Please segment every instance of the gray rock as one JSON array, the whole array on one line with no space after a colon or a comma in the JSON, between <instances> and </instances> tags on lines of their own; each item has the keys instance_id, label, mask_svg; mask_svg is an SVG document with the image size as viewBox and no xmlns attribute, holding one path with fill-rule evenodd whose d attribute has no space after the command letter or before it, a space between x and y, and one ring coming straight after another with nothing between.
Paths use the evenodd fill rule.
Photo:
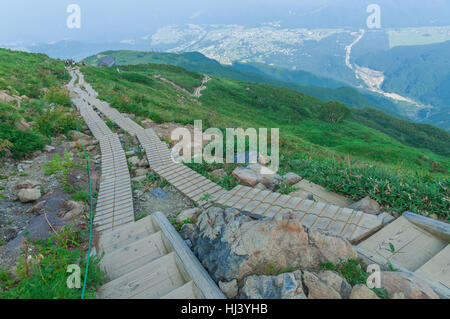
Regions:
<instances>
[{"instance_id":1,"label":"gray rock","mask_svg":"<svg viewBox=\"0 0 450 319\"><path fill-rule=\"evenodd\" d=\"M241 298L246 299L306 299L306 297L302 287L302 275L300 271L294 271L296 272L282 274L277 276L268 276L262 275L260 276L256 275L247 277L244 282L244 285L241 291Z\"/></svg>"},{"instance_id":2,"label":"gray rock","mask_svg":"<svg viewBox=\"0 0 450 319\"><path fill-rule=\"evenodd\" d=\"M308 229L304 228L294 214L283 213L281 220L262 219L256 220L235 210L223 210L217 207L211 207L201 214L196 225L198 231L193 242L195 252L202 263L216 281L230 281L234 279L241 280L250 275L261 274L261 269L270 264L276 269L284 269L288 267L294 267L300 269L320 270L320 263L329 261L335 263L343 259L353 259L358 256L349 242L341 237L329 235L317 229Z\"/></svg>"},{"instance_id":3,"label":"gray rock","mask_svg":"<svg viewBox=\"0 0 450 319\"><path fill-rule=\"evenodd\" d=\"M166 192L164 192L164 190L160 188L156 188L150 191L150 193L154 196L158 198L167 198L168 196Z\"/></svg>"},{"instance_id":4,"label":"gray rock","mask_svg":"<svg viewBox=\"0 0 450 319\"><path fill-rule=\"evenodd\" d=\"M235 178L240 181L242 185L244 185L252 187L256 185L258 183L261 176L256 173L252 170L248 168L242 167L237 167L232 173Z\"/></svg>"},{"instance_id":5,"label":"gray rock","mask_svg":"<svg viewBox=\"0 0 450 319\"><path fill-rule=\"evenodd\" d=\"M295 184L301 181L303 179L300 176L292 172L290 172L282 176L283 179L283 182L290 185Z\"/></svg>"},{"instance_id":6,"label":"gray rock","mask_svg":"<svg viewBox=\"0 0 450 319\"><path fill-rule=\"evenodd\" d=\"M135 175L136 176L146 176L148 174L149 170L145 168L138 168L137 170L136 168Z\"/></svg>"},{"instance_id":7,"label":"gray rock","mask_svg":"<svg viewBox=\"0 0 450 319\"><path fill-rule=\"evenodd\" d=\"M194 224L184 224L181 229L179 233L181 237L185 240L191 240L191 244L192 243L192 239L194 235L196 229Z\"/></svg>"},{"instance_id":8,"label":"gray rock","mask_svg":"<svg viewBox=\"0 0 450 319\"><path fill-rule=\"evenodd\" d=\"M63 204L60 211L59 210L58 216L62 218L64 221L68 221L79 216L83 213L84 213L84 205L80 202L75 201L71 200L66 200Z\"/></svg>"},{"instance_id":9,"label":"gray rock","mask_svg":"<svg viewBox=\"0 0 450 319\"><path fill-rule=\"evenodd\" d=\"M380 206L376 201L372 199L368 196L366 196L366 197L352 204L349 208L359 211L363 211L363 212L375 215L379 215L381 211Z\"/></svg>"},{"instance_id":10,"label":"gray rock","mask_svg":"<svg viewBox=\"0 0 450 319\"><path fill-rule=\"evenodd\" d=\"M345 279L335 272L333 271L327 270L323 270L325 271L320 271L317 275L318 278L324 283L328 286L332 288L337 292L344 298L349 298L350 294L352 291L352 287Z\"/></svg>"},{"instance_id":11,"label":"gray rock","mask_svg":"<svg viewBox=\"0 0 450 319\"><path fill-rule=\"evenodd\" d=\"M41 213L46 203L46 201L44 200L42 200L29 209L28 208L27 213L32 213L37 214Z\"/></svg>"},{"instance_id":12,"label":"gray rock","mask_svg":"<svg viewBox=\"0 0 450 319\"><path fill-rule=\"evenodd\" d=\"M14 191L16 191L22 189L30 189L37 188L42 184L38 181L32 180L26 180L16 184L12 189Z\"/></svg>"},{"instance_id":13,"label":"gray rock","mask_svg":"<svg viewBox=\"0 0 450 319\"><path fill-rule=\"evenodd\" d=\"M395 220L395 217L390 214L386 212L379 214L378 216L378 220L379 218L382 222L384 226L385 225Z\"/></svg>"},{"instance_id":14,"label":"gray rock","mask_svg":"<svg viewBox=\"0 0 450 319\"><path fill-rule=\"evenodd\" d=\"M46 145L44 148L45 151L47 152L51 152L55 150L55 147L54 147L50 145Z\"/></svg>"},{"instance_id":15,"label":"gray rock","mask_svg":"<svg viewBox=\"0 0 450 319\"><path fill-rule=\"evenodd\" d=\"M237 296L238 294L238 285L236 280L233 280L229 282L224 282L220 281L218 285L227 298L231 299Z\"/></svg>"},{"instance_id":16,"label":"gray rock","mask_svg":"<svg viewBox=\"0 0 450 319\"><path fill-rule=\"evenodd\" d=\"M128 151L124 154L128 157L135 155L135 153L132 149L131 151Z\"/></svg>"},{"instance_id":17,"label":"gray rock","mask_svg":"<svg viewBox=\"0 0 450 319\"><path fill-rule=\"evenodd\" d=\"M19 200L23 203L26 203L38 200L41 196L41 193L39 189L21 189L18 195Z\"/></svg>"},{"instance_id":18,"label":"gray rock","mask_svg":"<svg viewBox=\"0 0 450 319\"><path fill-rule=\"evenodd\" d=\"M349 298L352 299L380 299L374 292L365 285L359 284L361 285L358 285L354 286Z\"/></svg>"},{"instance_id":19,"label":"gray rock","mask_svg":"<svg viewBox=\"0 0 450 319\"><path fill-rule=\"evenodd\" d=\"M188 218L194 220L192 221L196 222L197 218L201 211L201 209L197 207L193 207L195 208L188 209L183 211L177 216L176 221L177 223L181 223Z\"/></svg>"},{"instance_id":20,"label":"gray rock","mask_svg":"<svg viewBox=\"0 0 450 319\"><path fill-rule=\"evenodd\" d=\"M139 163L140 162L139 157L135 156L131 156L133 157L128 158L128 162L134 166L137 166Z\"/></svg>"},{"instance_id":21,"label":"gray rock","mask_svg":"<svg viewBox=\"0 0 450 319\"><path fill-rule=\"evenodd\" d=\"M228 175L227 174L225 170L223 169L217 169L213 171L209 174L216 178L221 179Z\"/></svg>"},{"instance_id":22,"label":"gray rock","mask_svg":"<svg viewBox=\"0 0 450 319\"><path fill-rule=\"evenodd\" d=\"M139 182L143 181L147 178L146 175L140 175L142 176L138 176L131 179L132 182Z\"/></svg>"},{"instance_id":23,"label":"gray rock","mask_svg":"<svg viewBox=\"0 0 450 319\"><path fill-rule=\"evenodd\" d=\"M319 279L317 275L311 272L305 271L303 273L303 281L305 285L308 289L308 299L342 299L341 295L334 289Z\"/></svg>"}]
</instances>

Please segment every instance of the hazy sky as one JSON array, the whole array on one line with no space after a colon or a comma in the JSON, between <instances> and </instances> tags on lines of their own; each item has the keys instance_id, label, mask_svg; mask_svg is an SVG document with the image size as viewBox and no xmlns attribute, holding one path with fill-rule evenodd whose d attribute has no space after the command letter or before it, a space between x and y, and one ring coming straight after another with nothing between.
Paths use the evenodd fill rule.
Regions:
<instances>
[{"instance_id":1,"label":"hazy sky","mask_svg":"<svg viewBox=\"0 0 450 319\"><path fill-rule=\"evenodd\" d=\"M382 9L382 18L385 26L450 25L450 0L225 0L87 0L0 0L0 43L24 41L46 42L65 39L97 41L119 40L153 33L157 28L169 25L177 25L189 23L200 24L239 24L256 25L270 21L281 21L283 26L292 27L321 27L344 26L363 27L367 16L365 9L369 3L379 3ZM81 29L68 29L66 25L67 14L66 9L69 4L78 4L81 8Z\"/></svg>"}]
</instances>

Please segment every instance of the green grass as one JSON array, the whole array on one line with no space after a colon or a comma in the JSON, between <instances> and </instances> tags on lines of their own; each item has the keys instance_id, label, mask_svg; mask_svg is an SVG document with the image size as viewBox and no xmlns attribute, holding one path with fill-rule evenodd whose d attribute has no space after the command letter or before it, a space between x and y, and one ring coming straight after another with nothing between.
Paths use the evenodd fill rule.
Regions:
<instances>
[{"instance_id":1,"label":"green grass","mask_svg":"<svg viewBox=\"0 0 450 319\"><path fill-rule=\"evenodd\" d=\"M12 153L13 158L18 159L25 157L37 150L41 150L50 141L48 137L55 136L59 134L66 133L70 130L75 128L75 119L71 113L69 96L62 89L63 81L69 77L65 72L63 62L51 59L44 55L13 51L0 49L0 90L5 90L10 96L27 96L21 102L19 108L15 101L8 103L0 102L0 156L4 156L7 149ZM29 130L19 130L19 123L22 119L29 123L35 122ZM6 141L11 144L5 149L1 147Z\"/></svg>"},{"instance_id":2,"label":"green grass","mask_svg":"<svg viewBox=\"0 0 450 319\"><path fill-rule=\"evenodd\" d=\"M71 289L67 287L67 279L70 274L66 271L69 264L79 264L81 272L81 286L84 278L86 263L86 254L81 248L81 243L86 241L85 234L70 227L65 227L57 235L47 240L42 240L32 241L27 239L24 244L24 249L19 259L18 265L16 270L17 274L17 278L13 279L12 275L4 270L0 270L0 298L9 299L81 299L81 289ZM105 275L99 265L100 258L91 258L89 268L89 274L87 282L86 298L95 298L96 289L105 282Z\"/></svg>"}]
</instances>

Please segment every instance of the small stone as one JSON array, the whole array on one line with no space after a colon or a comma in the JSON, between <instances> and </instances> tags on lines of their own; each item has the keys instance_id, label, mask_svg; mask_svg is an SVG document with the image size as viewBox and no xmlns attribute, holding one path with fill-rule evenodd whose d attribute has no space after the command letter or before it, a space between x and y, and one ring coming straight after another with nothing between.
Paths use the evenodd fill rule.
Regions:
<instances>
[{"instance_id":1,"label":"small stone","mask_svg":"<svg viewBox=\"0 0 450 319\"><path fill-rule=\"evenodd\" d=\"M147 178L146 175L141 175L143 176L138 176L131 179L132 182L139 182L143 181Z\"/></svg>"},{"instance_id":2,"label":"small stone","mask_svg":"<svg viewBox=\"0 0 450 319\"><path fill-rule=\"evenodd\" d=\"M128 162L134 166L137 166L138 165L140 161L138 157L137 156L133 156L129 158L128 161Z\"/></svg>"},{"instance_id":3,"label":"small stone","mask_svg":"<svg viewBox=\"0 0 450 319\"><path fill-rule=\"evenodd\" d=\"M292 172L290 172L282 176L283 179L283 182L290 185L295 184L301 181L303 179L300 176Z\"/></svg>"},{"instance_id":4,"label":"small stone","mask_svg":"<svg viewBox=\"0 0 450 319\"><path fill-rule=\"evenodd\" d=\"M149 167L148 161L144 158L141 160L140 161L138 165L139 167L143 167L144 168Z\"/></svg>"},{"instance_id":5,"label":"small stone","mask_svg":"<svg viewBox=\"0 0 450 319\"><path fill-rule=\"evenodd\" d=\"M44 199L43 201L41 201L36 204L28 210L27 209L27 213L36 213L34 214L40 213L44 206L45 206L46 202Z\"/></svg>"},{"instance_id":6,"label":"small stone","mask_svg":"<svg viewBox=\"0 0 450 319\"><path fill-rule=\"evenodd\" d=\"M22 189L31 189L36 188L41 185L41 183L37 181L31 180L26 180L22 182L20 182L13 187L12 190L15 191Z\"/></svg>"},{"instance_id":7,"label":"small stone","mask_svg":"<svg viewBox=\"0 0 450 319\"><path fill-rule=\"evenodd\" d=\"M142 126L147 129L152 127L153 123L154 122L150 119L146 119L146 120L141 121Z\"/></svg>"},{"instance_id":8,"label":"small stone","mask_svg":"<svg viewBox=\"0 0 450 319\"><path fill-rule=\"evenodd\" d=\"M136 168L135 175L136 176L146 176L148 174L149 170L145 168L138 168L137 170Z\"/></svg>"},{"instance_id":9,"label":"small stone","mask_svg":"<svg viewBox=\"0 0 450 319\"><path fill-rule=\"evenodd\" d=\"M314 202L314 195L312 194L308 194L307 197L308 200L313 200Z\"/></svg>"},{"instance_id":10,"label":"small stone","mask_svg":"<svg viewBox=\"0 0 450 319\"><path fill-rule=\"evenodd\" d=\"M219 287L225 295L227 298L231 299L237 296L238 294L238 289L237 280L235 279L229 282L224 282L220 281L219 283Z\"/></svg>"},{"instance_id":11,"label":"small stone","mask_svg":"<svg viewBox=\"0 0 450 319\"><path fill-rule=\"evenodd\" d=\"M56 148L50 145L46 145L44 148L45 151L47 152L51 152L55 150Z\"/></svg>"},{"instance_id":12,"label":"small stone","mask_svg":"<svg viewBox=\"0 0 450 319\"><path fill-rule=\"evenodd\" d=\"M195 232L195 225L193 224L187 223L189 224L184 224L179 232L181 237L185 240L191 240L191 239Z\"/></svg>"},{"instance_id":13,"label":"small stone","mask_svg":"<svg viewBox=\"0 0 450 319\"><path fill-rule=\"evenodd\" d=\"M176 219L177 223L181 223L187 219L191 219L195 223L197 218L201 211L201 209L197 207L189 209L183 211L178 215Z\"/></svg>"},{"instance_id":14,"label":"small stone","mask_svg":"<svg viewBox=\"0 0 450 319\"><path fill-rule=\"evenodd\" d=\"M262 183L258 183L254 188L262 190L266 190L267 189Z\"/></svg>"},{"instance_id":15,"label":"small stone","mask_svg":"<svg viewBox=\"0 0 450 319\"><path fill-rule=\"evenodd\" d=\"M18 195L19 200L23 203L31 202L34 201L38 200L41 196L41 193L39 189L21 189Z\"/></svg>"},{"instance_id":16,"label":"small stone","mask_svg":"<svg viewBox=\"0 0 450 319\"><path fill-rule=\"evenodd\" d=\"M395 220L395 217L390 214L386 212L382 213L378 216L378 219L382 221L383 225L385 225Z\"/></svg>"},{"instance_id":17,"label":"small stone","mask_svg":"<svg viewBox=\"0 0 450 319\"><path fill-rule=\"evenodd\" d=\"M303 273L303 281L305 285L308 289L308 299L342 299L341 295L335 290L331 287L328 286L323 282L314 274L305 270Z\"/></svg>"},{"instance_id":18,"label":"small stone","mask_svg":"<svg viewBox=\"0 0 450 319\"><path fill-rule=\"evenodd\" d=\"M57 214L65 221L67 221L79 216L84 212L84 205L81 203L76 201L70 200L66 200L63 204L59 213Z\"/></svg>"},{"instance_id":19,"label":"small stone","mask_svg":"<svg viewBox=\"0 0 450 319\"><path fill-rule=\"evenodd\" d=\"M164 190L160 188L156 188L149 192L153 195L158 198L168 198L168 196L166 192L164 192Z\"/></svg>"},{"instance_id":20,"label":"small stone","mask_svg":"<svg viewBox=\"0 0 450 319\"><path fill-rule=\"evenodd\" d=\"M228 175L227 174L225 170L223 169L217 169L213 171L209 174L216 178L221 179Z\"/></svg>"},{"instance_id":21,"label":"small stone","mask_svg":"<svg viewBox=\"0 0 450 319\"><path fill-rule=\"evenodd\" d=\"M372 199L368 196L365 197L357 202L352 204L349 208L359 211L362 211L366 213L375 215L379 215L381 211L380 206L376 201Z\"/></svg>"},{"instance_id":22,"label":"small stone","mask_svg":"<svg viewBox=\"0 0 450 319\"><path fill-rule=\"evenodd\" d=\"M380 299L374 292L365 285L360 284L355 286L354 286L350 295L350 299Z\"/></svg>"},{"instance_id":23,"label":"small stone","mask_svg":"<svg viewBox=\"0 0 450 319\"><path fill-rule=\"evenodd\" d=\"M333 271L327 270L323 270L325 271L320 271L317 275L321 281L338 292L343 298L347 298L349 297L352 290L352 288L350 284L343 278L340 275Z\"/></svg>"}]
</instances>

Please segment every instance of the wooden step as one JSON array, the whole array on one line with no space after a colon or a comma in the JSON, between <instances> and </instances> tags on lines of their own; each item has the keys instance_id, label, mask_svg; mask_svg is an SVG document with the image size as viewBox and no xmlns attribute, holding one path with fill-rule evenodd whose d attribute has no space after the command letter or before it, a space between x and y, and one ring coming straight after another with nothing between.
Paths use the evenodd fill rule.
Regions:
<instances>
[{"instance_id":1,"label":"wooden step","mask_svg":"<svg viewBox=\"0 0 450 319\"><path fill-rule=\"evenodd\" d=\"M442 250L416 271L416 273L426 278L431 281L439 283L446 287L450 290L450 244Z\"/></svg>"},{"instance_id":2,"label":"wooden step","mask_svg":"<svg viewBox=\"0 0 450 319\"><path fill-rule=\"evenodd\" d=\"M146 237L156 231L153 224L152 220L149 216L136 222L128 224L117 230L102 234L99 240L98 245L98 251L106 254Z\"/></svg>"},{"instance_id":3,"label":"wooden step","mask_svg":"<svg viewBox=\"0 0 450 319\"><path fill-rule=\"evenodd\" d=\"M195 287L193 281L190 281L184 285L172 291L166 295L160 298L163 299L199 299L195 292Z\"/></svg>"},{"instance_id":4,"label":"wooden step","mask_svg":"<svg viewBox=\"0 0 450 319\"><path fill-rule=\"evenodd\" d=\"M107 274L110 280L113 280L127 273L137 269L154 260L166 255L168 252L162 241L161 232L157 232L146 237L124 246L109 253L104 256L100 263L100 265Z\"/></svg>"},{"instance_id":5,"label":"wooden step","mask_svg":"<svg viewBox=\"0 0 450 319\"><path fill-rule=\"evenodd\" d=\"M427 262L447 245L447 242L440 238L434 236L423 229L408 221L405 217L402 216L366 240L358 245L362 248L379 255L390 261L402 266L411 271L415 271ZM395 251L391 252L390 244L392 244Z\"/></svg>"},{"instance_id":6,"label":"wooden step","mask_svg":"<svg viewBox=\"0 0 450 319\"><path fill-rule=\"evenodd\" d=\"M186 281L181 275L177 267L175 259L175 253L172 252L149 263L144 266L137 269L118 278L107 283L101 287L98 292L98 298L103 299L154 299L159 298L184 285Z\"/></svg>"}]
</instances>

